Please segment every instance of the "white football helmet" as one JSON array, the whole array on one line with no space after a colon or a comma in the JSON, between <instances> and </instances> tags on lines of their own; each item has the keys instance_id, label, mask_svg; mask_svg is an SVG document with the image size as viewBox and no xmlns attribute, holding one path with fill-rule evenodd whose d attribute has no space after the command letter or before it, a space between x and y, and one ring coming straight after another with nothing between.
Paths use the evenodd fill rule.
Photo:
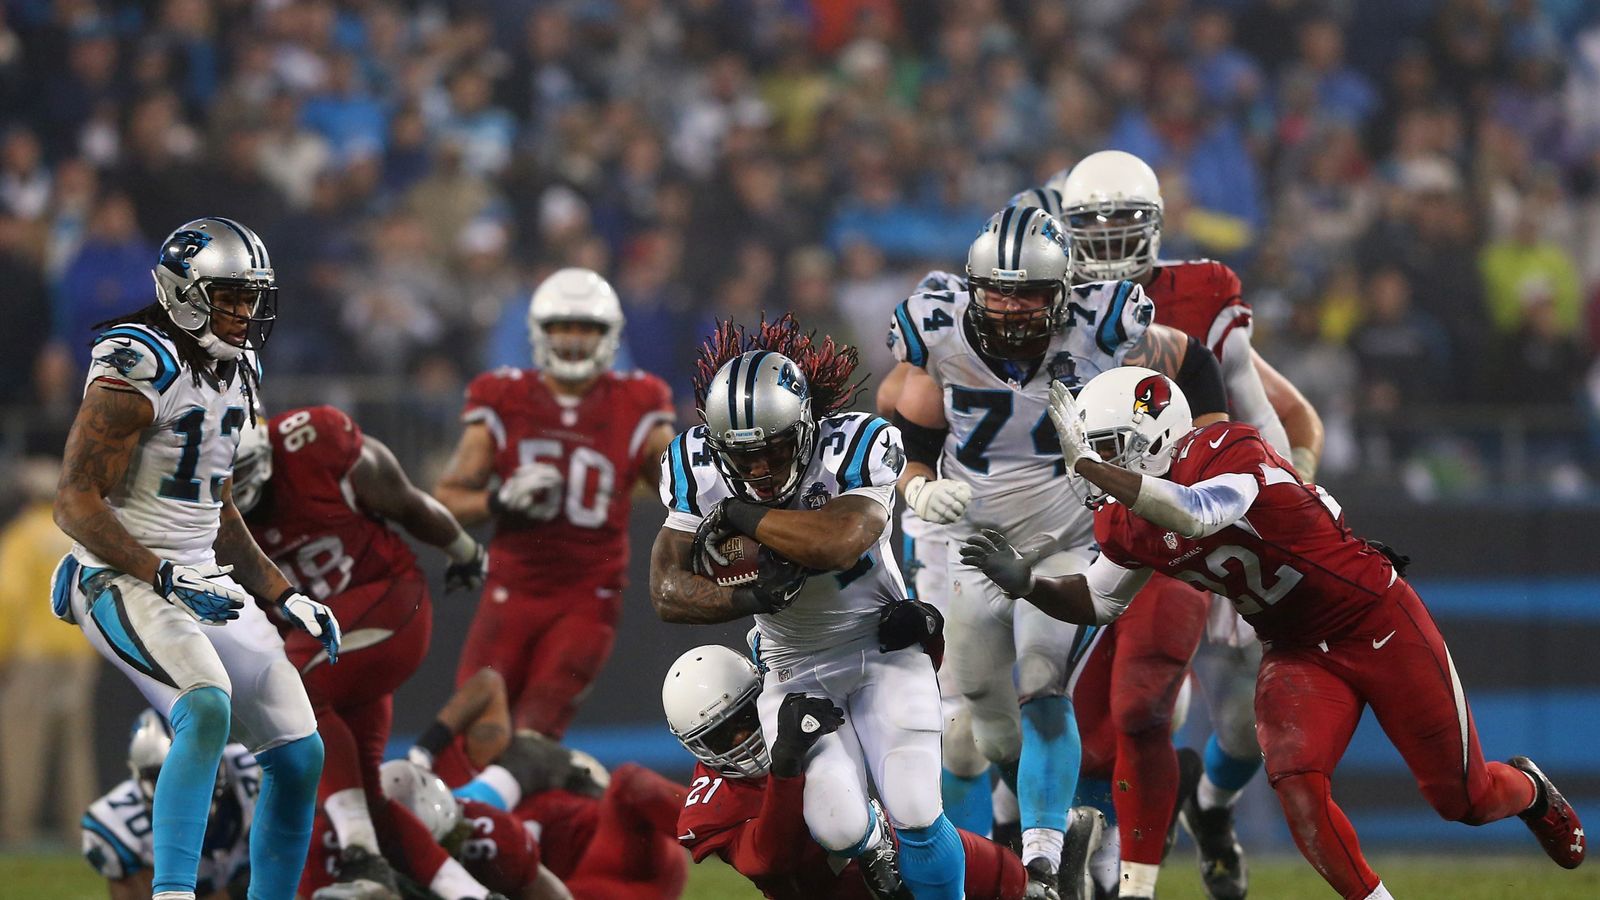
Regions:
<instances>
[{"instance_id":1,"label":"white football helmet","mask_svg":"<svg viewBox=\"0 0 1600 900\"><path fill-rule=\"evenodd\" d=\"M396 759L384 762L379 770L382 793L387 798L407 808L427 827L436 841L442 841L454 831L462 820L460 807L455 797L440 777L408 760Z\"/></svg>"},{"instance_id":2,"label":"white football helmet","mask_svg":"<svg viewBox=\"0 0 1600 900\"><path fill-rule=\"evenodd\" d=\"M1136 366L1123 366L1111 369L1091 379L1077 395L1076 401L1089 445L1107 461L1135 472L1153 476L1163 476L1170 467L1177 442L1193 429L1191 410L1182 390L1170 379L1154 370Z\"/></svg>"},{"instance_id":3,"label":"white football helmet","mask_svg":"<svg viewBox=\"0 0 1600 900\"><path fill-rule=\"evenodd\" d=\"M1081 281L1139 279L1152 268L1159 252L1164 205L1155 171L1141 159L1123 151L1107 150L1086 156L1064 176L1054 176L1046 186L1059 189L1066 225L1069 234L1074 275Z\"/></svg>"},{"instance_id":4,"label":"white football helmet","mask_svg":"<svg viewBox=\"0 0 1600 900\"><path fill-rule=\"evenodd\" d=\"M569 754L573 766L586 772L593 781L603 790L608 787L611 781L611 774L602 763L592 755L579 749L570 749Z\"/></svg>"},{"instance_id":5,"label":"white football helmet","mask_svg":"<svg viewBox=\"0 0 1600 900\"><path fill-rule=\"evenodd\" d=\"M241 514L247 514L257 505L272 474L272 450L267 431L267 422L260 420L253 420L246 423L241 432L240 441L235 452L233 472L233 502Z\"/></svg>"},{"instance_id":6,"label":"white football helmet","mask_svg":"<svg viewBox=\"0 0 1600 900\"><path fill-rule=\"evenodd\" d=\"M685 652L671 666L662 687L662 702L671 732L693 755L709 768L731 777L758 777L768 773L770 758L761 730L756 701L762 689L761 677L753 664L745 657L725 646L705 645Z\"/></svg>"},{"instance_id":7,"label":"white football helmet","mask_svg":"<svg viewBox=\"0 0 1600 900\"><path fill-rule=\"evenodd\" d=\"M237 359L247 349L260 350L269 336L276 314L277 289L274 272L265 245L256 233L236 221L220 217L206 217L185 223L166 238L153 274L159 302L175 325L194 336L208 355L216 359ZM254 301L248 315L241 316L213 307L211 290L220 285L252 292ZM216 314L246 321L244 342L236 344L220 338L211 327Z\"/></svg>"},{"instance_id":8,"label":"white football helmet","mask_svg":"<svg viewBox=\"0 0 1600 900\"><path fill-rule=\"evenodd\" d=\"M619 346L624 318L617 294L605 279L589 269L570 267L558 270L543 281L534 291L529 305L528 324L535 365L561 381L581 382L606 370L611 366ZM552 336L547 329L558 323L586 323L598 325L603 329L597 338L585 335Z\"/></svg>"},{"instance_id":9,"label":"white football helmet","mask_svg":"<svg viewBox=\"0 0 1600 900\"><path fill-rule=\"evenodd\" d=\"M172 731L165 719L153 709L147 708L137 716L132 729L127 762L133 778L146 802L153 803L156 782L161 768L170 752L173 742Z\"/></svg>"}]
</instances>

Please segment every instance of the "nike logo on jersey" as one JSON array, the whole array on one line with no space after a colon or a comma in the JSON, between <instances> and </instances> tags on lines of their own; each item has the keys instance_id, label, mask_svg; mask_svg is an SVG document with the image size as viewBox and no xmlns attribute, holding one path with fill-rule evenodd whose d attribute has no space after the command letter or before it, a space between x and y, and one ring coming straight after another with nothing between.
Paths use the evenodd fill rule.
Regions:
<instances>
[{"instance_id":1,"label":"nike logo on jersey","mask_svg":"<svg viewBox=\"0 0 1600 900\"><path fill-rule=\"evenodd\" d=\"M687 842L695 840L696 836L694 830L687 830L683 835L678 836L678 840Z\"/></svg>"},{"instance_id":2,"label":"nike logo on jersey","mask_svg":"<svg viewBox=\"0 0 1600 900\"><path fill-rule=\"evenodd\" d=\"M1375 639L1371 642L1374 650L1380 649L1393 637L1396 632L1392 631L1381 640Z\"/></svg>"},{"instance_id":3,"label":"nike logo on jersey","mask_svg":"<svg viewBox=\"0 0 1600 900\"><path fill-rule=\"evenodd\" d=\"M1214 441L1208 442L1210 447L1214 449L1218 448L1229 432L1226 430Z\"/></svg>"}]
</instances>

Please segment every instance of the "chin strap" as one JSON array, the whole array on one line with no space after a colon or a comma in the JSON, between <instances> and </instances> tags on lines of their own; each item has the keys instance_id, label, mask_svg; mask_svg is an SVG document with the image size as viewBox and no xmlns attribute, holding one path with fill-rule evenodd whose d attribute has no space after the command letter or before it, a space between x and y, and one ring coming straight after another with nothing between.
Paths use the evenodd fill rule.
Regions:
<instances>
[{"instance_id":1,"label":"chin strap","mask_svg":"<svg viewBox=\"0 0 1600 900\"><path fill-rule=\"evenodd\" d=\"M243 356L246 348L235 345L221 339L212 332L208 325L203 332L196 337L201 348L210 356L215 359L227 361L236 360Z\"/></svg>"}]
</instances>

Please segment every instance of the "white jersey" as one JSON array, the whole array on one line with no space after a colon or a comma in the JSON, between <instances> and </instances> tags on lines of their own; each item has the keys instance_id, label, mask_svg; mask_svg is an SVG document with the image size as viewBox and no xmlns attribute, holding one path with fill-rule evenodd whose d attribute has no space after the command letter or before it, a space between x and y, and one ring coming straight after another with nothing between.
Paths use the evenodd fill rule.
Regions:
<instances>
[{"instance_id":1,"label":"white jersey","mask_svg":"<svg viewBox=\"0 0 1600 900\"><path fill-rule=\"evenodd\" d=\"M196 385L187 366L181 360L172 341L159 330L134 323L107 329L95 343L85 386L103 378L135 389L152 403L155 413L152 423L142 434L122 483L105 499L120 523L140 544L165 560L192 565L212 561L220 517L222 484L232 473L233 458L248 412L239 365L258 366L254 353L248 352L237 362L217 362L221 380L215 388L205 377ZM80 544L73 552L85 566L102 567L106 565Z\"/></svg>"},{"instance_id":2,"label":"white jersey","mask_svg":"<svg viewBox=\"0 0 1600 900\"><path fill-rule=\"evenodd\" d=\"M760 639L758 653L763 662L791 663L806 654L857 641L876 640L877 619L884 604L903 600L908 596L892 545L892 529L886 526L875 545L849 570L813 574L790 606L777 613L754 616ZM895 500L895 485L906 461L899 430L883 419L864 413L846 413L823 418L818 424L816 448L790 508L818 509L837 496L862 495L881 503L892 518ZM694 533L705 513L733 493L715 465L712 452L705 443L706 429L703 425L677 436L663 455L660 481L662 501L668 508L666 527Z\"/></svg>"},{"instance_id":3,"label":"white jersey","mask_svg":"<svg viewBox=\"0 0 1600 900\"><path fill-rule=\"evenodd\" d=\"M1121 364L1153 320L1154 304L1134 281L1079 284L1068 293L1065 319L1034 372L981 357L966 323L971 291L947 289L918 291L897 307L891 319L889 342L898 358L924 369L943 390L943 406L949 428L940 461L940 476L970 484L973 496L964 518L949 526L951 539L958 540L983 527L996 527L1016 541L1043 533L1057 539L1091 521L1091 513L1080 504L1062 499L1064 467L1057 436L1047 414L1050 382L1060 378L1076 385Z\"/></svg>"},{"instance_id":4,"label":"white jersey","mask_svg":"<svg viewBox=\"0 0 1600 900\"><path fill-rule=\"evenodd\" d=\"M210 815L199 862L196 894L201 897L224 888L249 866L249 833L261 781L261 770L253 755L240 743L225 746L222 765L223 793ZM82 819L82 853L91 866L106 879L117 880L154 866L153 829L150 807L133 779L125 780L89 806Z\"/></svg>"}]
</instances>

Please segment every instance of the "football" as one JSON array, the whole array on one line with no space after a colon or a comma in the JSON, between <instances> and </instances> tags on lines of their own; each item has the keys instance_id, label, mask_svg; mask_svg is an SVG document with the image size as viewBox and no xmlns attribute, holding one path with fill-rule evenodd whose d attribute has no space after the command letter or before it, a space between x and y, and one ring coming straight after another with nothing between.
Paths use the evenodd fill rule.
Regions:
<instances>
[{"instance_id":1,"label":"football","mask_svg":"<svg viewBox=\"0 0 1600 900\"><path fill-rule=\"evenodd\" d=\"M708 560L711 576L719 586L736 587L753 582L759 575L759 559L758 555L761 545L752 538L742 535L734 535L718 546L718 551L727 561L726 565L717 564L714 560Z\"/></svg>"}]
</instances>

